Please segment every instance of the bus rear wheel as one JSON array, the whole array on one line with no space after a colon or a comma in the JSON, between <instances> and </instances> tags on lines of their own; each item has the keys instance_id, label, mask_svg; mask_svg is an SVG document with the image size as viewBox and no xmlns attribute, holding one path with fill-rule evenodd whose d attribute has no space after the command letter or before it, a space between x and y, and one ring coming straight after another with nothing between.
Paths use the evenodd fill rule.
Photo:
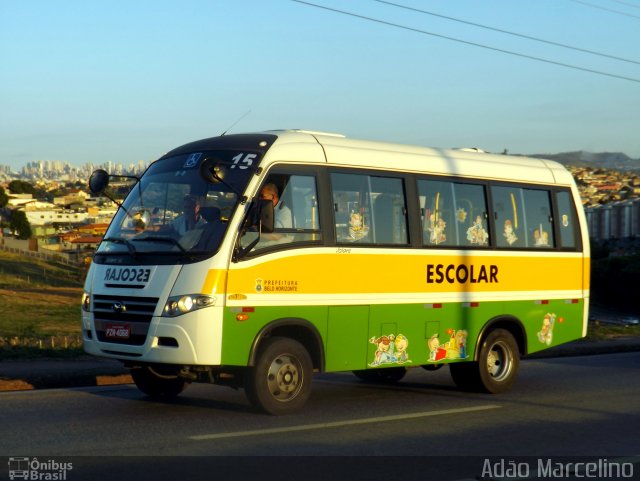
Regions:
<instances>
[{"instance_id":1,"label":"bus rear wheel","mask_svg":"<svg viewBox=\"0 0 640 481\"><path fill-rule=\"evenodd\" d=\"M290 413L302 408L310 396L313 370L312 362L309 354L302 344L292 339L281 337L275 337L265 341L258 355L255 366L249 368L245 381L245 391L250 402L259 409L267 413L277 415Z\"/></svg>"},{"instance_id":2,"label":"bus rear wheel","mask_svg":"<svg viewBox=\"0 0 640 481\"><path fill-rule=\"evenodd\" d=\"M406 368L402 367L392 367L390 368L371 369L363 370L356 370L352 371L355 376L364 381L374 383L394 383L399 381L406 375Z\"/></svg>"},{"instance_id":3,"label":"bus rear wheel","mask_svg":"<svg viewBox=\"0 0 640 481\"><path fill-rule=\"evenodd\" d=\"M174 369L163 369L159 367L143 366L131 369L131 376L138 389L150 397L154 398L169 399L177 397L186 387L186 381L178 377Z\"/></svg>"},{"instance_id":4,"label":"bus rear wheel","mask_svg":"<svg viewBox=\"0 0 640 481\"><path fill-rule=\"evenodd\" d=\"M480 392L495 393L505 392L510 389L515 380L519 364L519 352L517 344L513 336L509 331L502 329L494 329L483 339L478 356L478 362L463 362L450 364L450 370L454 383L463 390Z\"/></svg>"}]
</instances>

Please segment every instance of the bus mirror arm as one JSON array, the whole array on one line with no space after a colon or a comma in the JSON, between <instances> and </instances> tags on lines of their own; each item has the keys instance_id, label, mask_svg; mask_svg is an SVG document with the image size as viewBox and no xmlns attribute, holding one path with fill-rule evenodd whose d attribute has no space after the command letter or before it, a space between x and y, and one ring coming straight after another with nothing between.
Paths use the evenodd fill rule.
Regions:
<instances>
[{"instance_id":1,"label":"bus mirror arm","mask_svg":"<svg viewBox=\"0 0 640 481\"><path fill-rule=\"evenodd\" d=\"M246 218L241 229L241 233L238 238L239 240L250 227L256 227L258 232L257 237L244 248L237 244L233 257L234 262L243 257L255 247L260 240L262 233L272 233L274 230L274 210L272 201L267 199L262 199L256 198L252 203Z\"/></svg>"},{"instance_id":2,"label":"bus mirror arm","mask_svg":"<svg viewBox=\"0 0 640 481\"><path fill-rule=\"evenodd\" d=\"M251 243L244 247L242 247L237 243L234 254L232 259L234 263L235 262L244 257L247 253L251 251L259 241L261 237L257 236Z\"/></svg>"}]
</instances>

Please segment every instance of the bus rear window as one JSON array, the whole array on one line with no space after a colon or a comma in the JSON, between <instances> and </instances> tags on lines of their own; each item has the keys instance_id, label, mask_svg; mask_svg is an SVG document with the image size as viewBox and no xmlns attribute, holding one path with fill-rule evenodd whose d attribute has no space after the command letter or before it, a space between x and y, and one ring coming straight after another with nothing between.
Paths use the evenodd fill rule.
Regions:
<instances>
[{"instance_id":1,"label":"bus rear window","mask_svg":"<svg viewBox=\"0 0 640 481\"><path fill-rule=\"evenodd\" d=\"M497 246L504 248L554 248L554 244L550 191L541 189L527 189L513 186L493 186L491 190L496 228Z\"/></svg>"}]
</instances>

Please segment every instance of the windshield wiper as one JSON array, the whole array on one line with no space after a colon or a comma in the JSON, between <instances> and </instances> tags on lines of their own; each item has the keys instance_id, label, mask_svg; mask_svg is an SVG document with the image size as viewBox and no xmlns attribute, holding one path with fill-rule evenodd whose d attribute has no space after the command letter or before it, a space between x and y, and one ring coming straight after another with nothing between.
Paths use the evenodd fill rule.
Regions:
<instances>
[{"instance_id":1,"label":"windshield wiper","mask_svg":"<svg viewBox=\"0 0 640 481\"><path fill-rule=\"evenodd\" d=\"M129 240L122 238L106 238L101 241L104 242L112 242L112 243L125 245L128 249L129 252L132 257L136 257L137 252L134 246Z\"/></svg>"}]
</instances>

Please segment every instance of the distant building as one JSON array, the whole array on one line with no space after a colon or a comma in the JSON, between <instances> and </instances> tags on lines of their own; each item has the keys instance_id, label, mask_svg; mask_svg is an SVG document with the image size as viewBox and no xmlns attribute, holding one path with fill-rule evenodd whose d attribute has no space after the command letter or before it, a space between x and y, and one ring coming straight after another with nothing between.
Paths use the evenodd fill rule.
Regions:
<instances>
[{"instance_id":1,"label":"distant building","mask_svg":"<svg viewBox=\"0 0 640 481\"><path fill-rule=\"evenodd\" d=\"M8 201L7 205L11 208L19 207L24 205L35 201L30 193L14 194L9 191L6 192L8 197Z\"/></svg>"},{"instance_id":2,"label":"distant building","mask_svg":"<svg viewBox=\"0 0 640 481\"><path fill-rule=\"evenodd\" d=\"M81 236L83 237L78 237L70 241L71 248L74 250L78 250L82 251L95 249L102 240L103 236Z\"/></svg>"},{"instance_id":3,"label":"distant building","mask_svg":"<svg viewBox=\"0 0 640 481\"><path fill-rule=\"evenodd\" d=\"M633 198L635 199L593 206L585 209L588 225L590 238L596 241L605 241L615 239L624 239L640 237L640 198Z\"/></svg>"},{"instance_id":4,"label":"distant building","mask_svg":"<svg viewBox=\"0 0 640 481\"><path fill-rule=\"evenodd\" d=\"M61 206L67 206L75 204L84 204L89 195L85 192L81 190L77 189L73 189L67 195L59 197L55 197L53 200L54 204Z\"/></svg>"},{"instance_id":5,"label":"distant building","mask_svg":"<svg viewBox=\"0 0 640 481\"><path fill-rule=\"evenodd\" d=\"M83 235L103 236L105 233L109 225L108 223L94 223L90 224L86 224L81 226L75 229Z\"/></svg>"},{"instance_id":6,"label":"distant building","mask_svg":"<svg viewBox=\"0 0 640 481\"><path fill-rule=\"evenodd\" d=\"M61 209L48 209L46 210L25 210L25 213L30 224L33 226L52 224L56 223L61 225L78 224L82 224L86 222L88 216L87 212L63 210Z\"/></svg>"}]
</instances>

